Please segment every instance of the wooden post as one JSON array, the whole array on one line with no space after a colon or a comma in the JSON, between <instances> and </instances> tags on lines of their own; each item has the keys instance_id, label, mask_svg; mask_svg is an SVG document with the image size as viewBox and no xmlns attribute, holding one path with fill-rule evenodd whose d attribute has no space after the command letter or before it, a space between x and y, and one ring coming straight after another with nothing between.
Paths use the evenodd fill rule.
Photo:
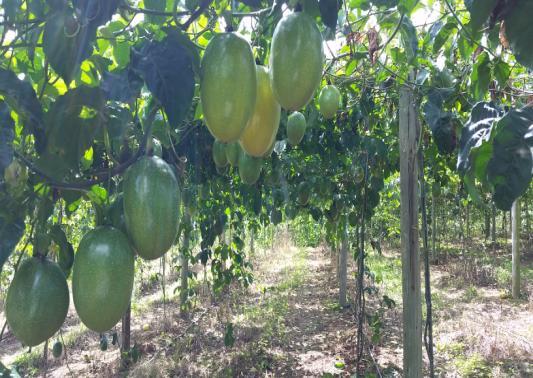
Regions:
<instances>
[{"instance_id":1,"label":"wooden post","mask_svg":"<svg viewBox=\"0 0 533 378\"><path fill-rule=\"evenodd\" d=\"M405 85L400 89L399 113L400 117L399 133L400 155L401 220L402 281L403 303L403 377L414 378L422 377L422 325L419 245L418 213L419 209L418 198L418 171L417 156L419 132L417 113L413 91L409 86Z\"/></svg>"},{"instance_id":2,"label":"wooden post","mask_svg":"<svg viewBox=\"0 0 533 378\"><path fill-rule=\"evenodd\" d=\"M126 312L123 316L122 319L122 353L129 352L131 341L130 343L131 333L131 302Z\"/></svg>"},{"instance_id":3,"label":"wooden post","mask_svg":"<svg viewBox=\"0 0 533 378\"><path fill-rule=\"evenodd\" d=\"M343 309L347 304L347 300L346 296L347 292L347 264L348 246L347 223L347 217L341 226L343 227L342 234L342 239L340 252L339 265L339 304Z\"/></svg>"},{"instance_id":4,"label":"wooden post","mask_svg":"<svg viewBox=\"0 0 533 378\"><path fill-rule=\"evenodd\" d=\"M521 215L520 204L519 199L516 199L512 207L512 275L512 297L517 300L520 296L520 237Z\"/></svg>"}]
</instances>

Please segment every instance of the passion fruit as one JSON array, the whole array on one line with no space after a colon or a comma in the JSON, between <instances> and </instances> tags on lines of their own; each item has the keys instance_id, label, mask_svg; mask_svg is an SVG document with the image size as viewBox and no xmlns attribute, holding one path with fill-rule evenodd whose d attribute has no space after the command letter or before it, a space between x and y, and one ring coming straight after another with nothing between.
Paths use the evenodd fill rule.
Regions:
<instances>
[{"instance_id":1,"label":"passion fruit","mask_svg":"<svg viewBox=\"0 0 533 378\"><path fill-rule=\"evenodd\" d=\"M273 95L269 78L268 69L262 66L256 66L257 80L257 91L256 102L253 114L242 134L240 138L240 144L244 151L250 155L256 157L261 157L265 155L273 144L279 126L281 107Z\"/></svg>"},{"instance_id":2,"label":"passion fruit","mask_svg":"<svg viewBox=\"0 0 533 378\"><path fill-rule=\"evenodd\" d=\"M311 99L321 80L324 57L321 34L314 20L304 12L296 12L283 17L278 23L274 32L271 45L270 62L270 76L273 93L282 107L288 110L298 110L305 106Z\"/></svg>"},{"instance_id":3,"label":"passion fruit","mask_svg":"<svg viewBox=\"0 0 533 378\"><path fill-rule=\"evenodd\" d=\"M202 61L201 68L200 97L205 120L209 130L214 137L224 143L233 142L238 140L253 113L256 101L256 90L257 86L255 62L250 45L245 39L232 32L219 34L212 38L205 51Z\"/></svg>"}]
</instances>

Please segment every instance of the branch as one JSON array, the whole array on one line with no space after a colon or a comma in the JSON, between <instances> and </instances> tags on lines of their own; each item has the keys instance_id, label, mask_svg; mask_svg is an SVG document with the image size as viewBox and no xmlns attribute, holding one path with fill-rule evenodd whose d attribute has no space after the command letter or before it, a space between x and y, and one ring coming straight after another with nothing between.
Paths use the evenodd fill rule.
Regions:
<instances>
[{"instance_id":1,"label":"branch","mask_svg":"<svg viewBox=\"0 0 533 378\"><path fill-rule=\"evenodd\" d=\"M266 13L270 12L271 8L266 8L257 11L249 12L235 12L232 14L233 16L238 18L251 17L259 17Z\"/></svg>"},{"instance_id":2,"label":"branch","mask_svg":"<svg viewBox=\"0 0 533 378\"><path fill-rule=\"evenodd\" d=\"M192 23L207 9L213 0L201 0L199 7L193 12L189 18L185 23L181 25L182 30L187 30Z\"/></svg>"},{"instance_id":3,"label":"branch","mask_svg":"<svg viewBox=\"0 0 533 378\"><path fill-rule=\"evenodd\" d=\"M489 53L494 57L496 57L496 54L491 50L487 47L483 45L479 42L475 41L471 35L467 30L451 6L448 0L444 0L445 3L460 27L461 27L461 30L465 35L470 42L482 48Z\"/></svg>"},{"instance_id":4,"label":"branch","mask_svg":"<svg viewBox=\"0 0 533 378\"><path fill-rule=\"evenodd\" d=\"M120 8L133 12L137 14L140 13L150 15L170 17L176 17L183 16L191 14L191 12L189 11L173 12L167 12L144 8L137 8L132 6L128 4L122 4L121 3Z\"/></svg>"},{"instance_id":5,"label":"branch","mask_svg":"<svg viewBox=\"0 0 533 378\"><path fill-rule=\"evenodd\" d=\"M388 39L383 45L379 46L376 52L380 50L385 48L392 40L396 35L400 29L400 28L405 16L406 15L402 13L401 17L395 29L391 35Z\"/></svg>"},{"instance_id":6,"label":"branch","mask_svg":"<svg viewBox=\"0 0 533 378\"><path fill-rule=\"evenodd\" d=\"M21 153L15 150L14 155L28 167L33 172L44 179L47 185L58 189L62 189L84 191L94 185L104 182L117 175L121 174L126 171L126 169L135 163L139 158L145 154L147 144L151 134L153 124L153 120L158 109L158 107L154 107L149 114L145 132L138 150L131 158L120 164L105 172L91 174L94 178L86 180L73 182L67 182L59 181L55 179L38 167L28 158Z\"/></svg>"}]
</instances>

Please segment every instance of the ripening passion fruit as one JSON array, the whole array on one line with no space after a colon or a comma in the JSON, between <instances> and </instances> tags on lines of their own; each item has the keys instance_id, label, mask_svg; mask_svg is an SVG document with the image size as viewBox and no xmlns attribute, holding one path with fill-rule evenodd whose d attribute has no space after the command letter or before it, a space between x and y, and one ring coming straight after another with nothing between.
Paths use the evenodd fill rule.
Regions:
<instances>
[{"instance_id":1,"label":"ripening passion fruit","mask_svg":"<svg viewBox=\"0 0 533 378\"><path fill-rule=\"evenodd\" d=\"M261 157L267 154L275 139L279 125L281 108L273 94L269 78L268 69L263 66L256 66L257 80L257 91L256 102L253 114L240 137L240 144L244 151L250 155L256 157Z\"/></svg>"}]
</instances>

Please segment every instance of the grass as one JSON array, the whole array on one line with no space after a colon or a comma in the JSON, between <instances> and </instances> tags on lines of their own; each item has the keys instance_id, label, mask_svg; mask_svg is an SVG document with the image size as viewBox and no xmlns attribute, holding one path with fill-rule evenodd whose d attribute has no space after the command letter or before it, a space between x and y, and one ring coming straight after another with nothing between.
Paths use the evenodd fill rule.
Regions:
<instances>
[{"instance_id":1,"label":"grass","mask_svg":"<svg viewBox=\"0 0 533 378\"><path fill-rule=\"evenodd\" d=\"M367 256L366 261L370 271L374 273L376 284L382 285L386 294L398 303L400 303L402 298L401 266L401 260L399 255L395 256L378 255L377 253L372 253Z\"/></svg>"},{"instance_id":2,"label":"grass","mask_svg":"<svg viewBox=\"0 0 533 378\"><path fill-rule=\"evenodd\" d=\"M293 257L292 265L284 269L283 278L278 284L262 291L263 293L260 301L251 305L243 307L242 313L238 315L238 324L249 326L252 325L261 328L261 337L259 343L275 339L283 339L285 332L284 320L289 310L289 294L295 289L301 286L304 282L306 278L306 261L307 255L305 249L300 249Z\"/></svg>"},{"instance_id":3,"label":"grass","mask_svg":"<svg viewBox=\"0 0 533 378\"><path fill-rule=\"evenodd\" d=\"M45 344L43 344L33 349L29 353L24 353L17 357L13 363L13 366L16 366L18 371L24 372L24 376L37 376L42 368L44 348ZM74 327L68 333L64 333L62 337L64 344L64 353L69 353L69 348L73 347L78 340L85 335L88 331L86 327L80 324ZM49 339L49 350L48 359L52 358L51 348L56 339Z\"/></svg>"}]
</instances>

